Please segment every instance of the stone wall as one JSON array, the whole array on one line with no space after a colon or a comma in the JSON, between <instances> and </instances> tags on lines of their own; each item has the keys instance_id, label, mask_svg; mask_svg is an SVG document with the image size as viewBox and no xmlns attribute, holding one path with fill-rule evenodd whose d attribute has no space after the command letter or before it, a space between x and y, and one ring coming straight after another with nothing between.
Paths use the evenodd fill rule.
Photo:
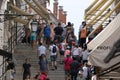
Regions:
<instances>
[{"instance_id":1,"label":"stone wall","mask_svg":"<svg viewBox=\"0 0 120 80\"><path fill-rule=\"evenodd\" d=\"M0 0L0 10L1 8L1 7L3 0Z\"/></svg>"}]
</instances>

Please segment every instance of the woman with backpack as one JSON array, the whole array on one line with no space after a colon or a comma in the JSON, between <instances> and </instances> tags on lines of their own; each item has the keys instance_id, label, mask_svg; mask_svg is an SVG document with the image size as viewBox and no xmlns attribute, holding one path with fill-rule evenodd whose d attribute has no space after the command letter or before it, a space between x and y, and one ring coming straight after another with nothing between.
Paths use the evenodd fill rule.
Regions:
<instances>
[{"instance_id":1,"label":"woman with backpack","mask_svg":"<svg viewBox=\"0 0 120 80\"><path fill-rule=\"evenodd\" d=\"M52 43L49 48L50 52L50 55L52 67L53 71L55 67L55 69L57 69L57 65L56 60L58 51L58 47L56 46L57 45L52 42L51 43Z\"/></svg>"}]
</instances>

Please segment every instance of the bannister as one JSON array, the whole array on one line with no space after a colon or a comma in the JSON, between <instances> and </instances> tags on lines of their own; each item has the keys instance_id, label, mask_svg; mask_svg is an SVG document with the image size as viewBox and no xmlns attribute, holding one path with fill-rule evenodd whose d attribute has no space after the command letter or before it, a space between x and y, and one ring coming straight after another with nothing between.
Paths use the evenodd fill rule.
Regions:
<instances>
[{"instance_id":1,"label":"bannister","mask_svg":"<svg viewBox=\"0 0 120 80\"><path fill-rule=\"evenodd\" d=\"M27 20L25 20L17 17L13 19L15 22L18 22L26 25L27 24L30 22Z\"/></svg>"},{"instance_id":2,"label":"bannister","mask_svg":"<svg viewBox=\"0 0 120 80\"><path fill-rule=\"evenodd\" d=\"M120 0L119 3L115 6L113 10L110 11L112 12L109 12L101 23L102 24L97 25L99 26L95 28L88 36L88 37L92 35L98 28L100 28L103 23L109 18L112 13L118 9L120 5Z\"/></svg>"},{"instance_id":3,"label":"bannister","mask_svg":"<svg viewBox=\"0 0 120 80\"><path fill-rule=\"evenodd\" d=\"M104 0L103 2L99 4L95 10L95 11L93 11L90 16L90 14L86 17L86 20L90 19L92 16L91 15L94 14L98 12L96 11L101 11L102 10L98 10L103 6L104 6L107 1L108 0Z\"/></svg>"},{"instance_id":4,"label":"bannister","mask_svg":"<svg viewBox=\"0 0 120 80\"><path fill-rule=\"evenodd\" d=\"M38 8L37 8L27 0L24 0L34 11L44 19L47 20L48 19L43 13L42 14Z\"/></svg>"},{"instance_id":5,"label":"bannister","mask_svg":"<svg viewBox=\"0 0 120 80\"><path fill-rule=\"evenodd\" d=\"M109 7L114 1L115 0L111 0L107 5L105 5L103 9L91 20L85 27L88 28L95 23L92 22L95 22L93 21L97 19L95 18L97 18Z\"/></svg>"},{"instance_id":6,"label":"bannister","mask_svg":"<svg viewBox=\"0 0 120 80\"><path fill-rule=\"evenodd\" d=\"M6 80L5 77L2 76L5 76L6 70L6 60L5 59L7 58L3 57L3 61L1 65L0 63L0 69L2 69L2 75L0 75L0 80Z\"/></svg>"},{"instance_id":7,"label":"bannister","mask_svg":"<svg viewBox=\"0 0 120 80\"><path fill-rule=\"evenodd\" d=\"M9 40L10 43L7 49L11 49L10 50L11 53L16 46L18 41L18 39L17 41L18 37L20 37L21 35L17 34L21 32L20 31L25 27L23 27L19 29L9 38L8 42ZM16 27L17 27L17 26L16 25ZM18 35L19 35L19 36L18 36Z\"/></svg>"},{"instance_id":8,"label":"bannister","mask_svg":"<svg viewBox=\"0 0 120 80\"><path fill-rule=\"evenodd\" d=\"M101 71L101 72L97 74L99 77L104 75L112 71L114 71L120 68L120 62L117 63L110 67L106 69Z\"/></svg>"},{"instance_id":9,"label":"bannister","mask_svg":"<svg viewBox=\"0 0 120 80\"><path fill-rule=\"evenodd\" d=\"M109 8L107 11L97 18L93 21L93 24L97 23L97 22L102 20L102 18L106 16L110 11Z\"/></svg>"},{"instance_id":10,"label":"bannister","mask_svg":"<svg viewBox=\"0 0 120 80\"><path fill-rule=\"evenodd\" d=\"M19 28L21 29L16 30L16 32L9 38L8 43L9 44L8 47L5 49L4 50L9 52L13 52L13 49L16 47L17 43L19 40L21 36L21 35L20 31L24 29L24 27ZM3 57L3 62L0 66L1 69L2 67L2 75L0 75L0 80L6 80L5 77L7 72L6 69L6 61L4 57L5 57L4 55ZM10 55L7 56L6 57L10 58L12 57L7 57ZM16 27L17 27L17 26L16 25ZM11 43L9 43L9 42L10 42Z\"/></svg>"},{"instance_id":11,"label":"bannister","mask_svg":"<svg viewBox=\"0 0 120 80\"><path fill-rule=\"evenodd\" d=\"M30 13L28 13L17 7L11 4L9 4L9 8L10 6L12 10L16 11L17 14L26 15L30 15ZM32 15L30 16L25 16L28 17L29 19L33 17Z\"/></svg>"},{"instance_id":12,"label":"bannister","mask_svg":"<svg viewBox=\"0 0 120 80\"><path fill-rule=\"evenodd\" d=\"M85 9L85 14L98 2L98 0L94 0L88 7L89 8Z\"/></svg>"},{"instance_id":13,"label":"bannister","mask_svg":"<svg viewBox=\"0 0 120 80\"><path fill-rule=\"evenodd\" d=\"M48 10L47 12L47 8L46 10L39 2L36 1L38 0L33 0L33 1L39 8L45 15L49 15Z\"/></svg>"},{"instance_id":14,"label":"bannister","mask_svg":"<svg viewBox=\"0 0 120 80\"><path fill-rule=\"evenodd\" d=\"M93 6L93 8L89 10L88 12L86 13L87 15L86 16L85 19L87 19L88 16L97 10L98 7L102 4L108 0L101 0L101 1L99 1L96 3L97 5ZM98 3L98 4L97 3Z\"/></svg>"},{"instance_id":15,"label":"bannister","mask_svg":"<svg viewBox=\"0 0 120 80\"><path fill-rule=\"evenodd\" d=\"M102 21L102 18L106 16L105 15L108 13L106 11L106 13L102 15L97 18L95 18L97 19L93 21L94 24L98 22L98 21Z\"/></svg>"}]
</instances>

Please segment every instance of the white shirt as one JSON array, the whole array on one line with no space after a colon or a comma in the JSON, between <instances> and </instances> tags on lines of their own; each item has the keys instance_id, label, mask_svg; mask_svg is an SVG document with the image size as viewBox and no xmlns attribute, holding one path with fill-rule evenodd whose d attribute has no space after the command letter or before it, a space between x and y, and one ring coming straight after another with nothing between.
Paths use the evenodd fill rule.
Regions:
<instances>
[{"instance_id":1,"label":"white shirt","mask_svg":"<svg viewBox=\"0 0 120 80\"><path fill-rule=\"evenodd\" d=\"M46 54L46 47L42 45L38 47L38 52L40 57L41 55L42 54Z\"/></svg>"},{"instance_id":2,"label":"white shirt","mask_svg":"<svg viewBox=\"0 0 120 80\"><path fill-rule=\"evenodd\" d=\"M60 50L65 51L65 46L64 48L65 44L66 43L61 43L62 49Z\"/></svg>"},{"instance_id":3,"label":"white shirt","mask_svg":"<svg viewBox=\"0 0 120 80\"><path fill-rule=\"evenodd\" d=\"M57 55L58 47L55 45L51 45L49 48L50 52L50 55ZM53 50L53 46L56 46L57 51L54 53L51 51Z\"/></svg>"},{"instance_id":4,"label":"white shirt","mask_svg":"<svg viewBox=\"0 0 120 80\"><path fill-rule=\"evenodd\" d=\"M91 79L92 80L97 80L97 76L95 75L93 75Z\"/></svg>"},{"instance_id":5,"label":"white shirt","mask_svg":"<svg viewBox=\"0 0 120 80\"><path fill-rule=\"evenodd\" d=\"M88 68L85 66L83 66L83 74L82 72L83 78L87 78L88 74Z\"/></svg>"},{"instance_id":6,"label":"white shirt","mask_svg":"<svg viewBox=\"0 0 120 80\"><path fill-rule=\"evenodd\" d=\"M88 59L88 54L89 54L88 50L84 50L86 51L82 51L82 56L83 60L88 60L87 57Z\"/></svg>"},{"instance_id":7,"label":"white shirt","mask_svg":"<svg viewBox=\"0 0 120 80\"><path fill-rule=\"evenodd\" d=\"M82 48L75 48L77 47L73 48L72 55L80 55L81 49Z\"/></svg>"},{"instance_id":8,"label":"white shirt","mask_svg":"<svg viewBox=\"0 0 120 80\"><path fill-rule=\"evenodd\" d=\"M73 50L72 55L79 55L79 49L75 47Z\"/></svg>"}]
</instances>

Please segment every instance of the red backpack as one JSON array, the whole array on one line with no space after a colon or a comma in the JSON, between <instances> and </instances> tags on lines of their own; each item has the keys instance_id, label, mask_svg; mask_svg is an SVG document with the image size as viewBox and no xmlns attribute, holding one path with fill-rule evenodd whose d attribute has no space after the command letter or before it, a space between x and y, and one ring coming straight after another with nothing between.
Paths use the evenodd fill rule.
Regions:
<instances>
[{"instance_id":1,"label":"red backpack","mask_svg":"<svg viewBox=\"0 0 120 80\"><path fill-rule=\"evenodd\" d=\"M47 80L47 75L43 73L39 76L39 80Z\"/></svg>"},{"instance_id":2,"label":"red backpack","mask_svg":"<svg viewBox=\"0 0 120 80\"><path fill-rule=\"evenodd\" d=\"M59 50L63 49L62 48L62 45L60 43L58 46Z\"/></svg>"}]
</instances>

